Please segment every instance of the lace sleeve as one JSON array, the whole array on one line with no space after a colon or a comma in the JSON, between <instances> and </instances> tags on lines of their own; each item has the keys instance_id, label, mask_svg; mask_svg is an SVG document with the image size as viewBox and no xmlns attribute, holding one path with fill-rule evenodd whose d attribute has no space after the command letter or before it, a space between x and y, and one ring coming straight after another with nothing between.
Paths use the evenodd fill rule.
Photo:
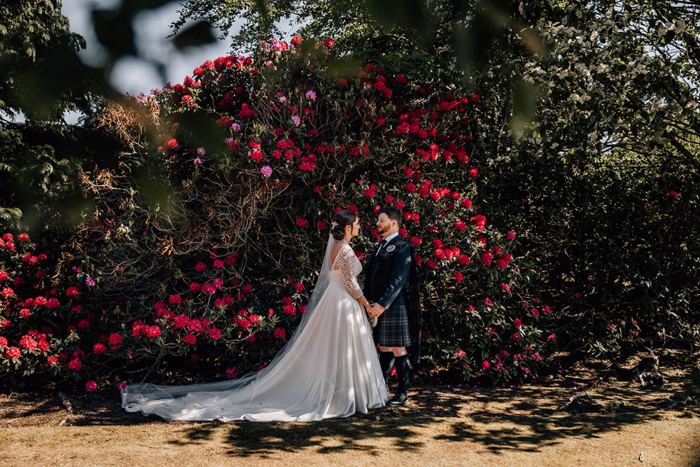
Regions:
<instances>
[{"instance_id":1,"label":"lace sleeve","mask_svg":"<svg viewBox=\"0 0 700 467\"><path fill-rule=\"evenodd\" d=\"M338 254L338 257L336 261L336 265L337 269L340 269L344 279L346 287L353 298L357 299L363 296L363 292L358 283L356 277L353 273L353 261L355 258L355 254L351 247L346 247L344 246Z\"/></svg>"}]
</instances>

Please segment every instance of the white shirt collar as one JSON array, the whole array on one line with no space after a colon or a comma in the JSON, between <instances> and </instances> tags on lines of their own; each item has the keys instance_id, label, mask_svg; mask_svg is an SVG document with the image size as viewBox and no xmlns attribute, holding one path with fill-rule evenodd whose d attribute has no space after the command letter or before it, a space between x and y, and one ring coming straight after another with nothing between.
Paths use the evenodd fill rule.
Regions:
<instances>
[{"instance_id":1,"label":"white shirt collar","mask_svg":"<svg viewBox=\"0 0 700 467\"><path fill-rule=\"evenodd\" d=\"M384 239L384 241L388 243L390 241L395 238L395 237L399 235L399 232L396 232L392 234Z\"/></svg>"}]
</instances>

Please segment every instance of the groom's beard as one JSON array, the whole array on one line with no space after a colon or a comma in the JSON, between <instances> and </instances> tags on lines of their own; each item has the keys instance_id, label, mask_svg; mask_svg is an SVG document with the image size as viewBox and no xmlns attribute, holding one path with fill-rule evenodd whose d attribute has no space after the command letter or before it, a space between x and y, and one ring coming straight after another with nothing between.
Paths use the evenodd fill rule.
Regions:
<instances>
[{"instance_id":1,"label":"groom's beard","mask_svg":"<svg viewBox=\"0 0 700 467\"><path fill-rule=\"evenodd\" d=\"M378 232L379 234L383 234L390 230L390 228L386 227L388 228L378 228Z\"/></svg>"}]
</instances>

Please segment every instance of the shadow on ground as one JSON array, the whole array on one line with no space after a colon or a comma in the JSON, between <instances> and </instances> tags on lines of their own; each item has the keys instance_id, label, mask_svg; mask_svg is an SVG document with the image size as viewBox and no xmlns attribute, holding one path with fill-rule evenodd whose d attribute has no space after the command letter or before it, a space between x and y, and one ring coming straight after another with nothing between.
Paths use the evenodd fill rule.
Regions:
<instances>
[{"instance_id":1,"label":"shadow on ground","mask_svg":"<svg viewBox=\"0 0 700 467\"><path fill-rule=\"evenodd\" d=\"M642 387L637 383L618 379L608 367L577 366L551 382L518 389L451 388L447 386L424 386L411 389L408 405L398 408L387 407L348 418L309 423L206 423L170 422L178 435L168 443L172 445L223 443L225 451L232 457L272 458L278 455L306 451L328 454L338 453L379 455L388 452L403 453L420 452L423 447L436 441L450 443L468 442L473 446L481 446L483 451L498 455L512 451L537 452L571 438L585 440L635 424L657 420L700 416L699 391L688 383L688 372L676 365L669 365L661 369L667 382L662 386ZM121 409L118 392L99 397L78 395L72 397L75 414L69 415L57 395L0 394L0 427L65 424L74 426L168 424L160 419L126 412ZM570 405L567 410L557 410L578 394L584 394L583 403Z\"/></svg>"}]
</instances>

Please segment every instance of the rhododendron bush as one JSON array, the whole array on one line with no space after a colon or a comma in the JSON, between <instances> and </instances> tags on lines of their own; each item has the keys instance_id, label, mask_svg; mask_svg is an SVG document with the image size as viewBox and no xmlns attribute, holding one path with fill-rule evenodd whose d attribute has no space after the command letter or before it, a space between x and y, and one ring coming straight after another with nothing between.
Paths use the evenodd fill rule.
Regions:
<instances>
[{"instance_id":1,"label":"rhododendron bush","mask_svg":"<svg viewBox=\"0 0 700 467\"><path fill-rule=\"evenodd\" d=\"M134 108L106 106L101 125L111 131L131 131L132 151L121 155L120 170L85 172L84 188L96 196L97 213L67 244L48 248L33 244L27 236L5 235L0 246L0 345L2 370L17 374L40 372L85 380L89 391L125 380L180 381L184 374L201 379L230 378L264 366L294 332L316 279L334 210L347 209L359 214L363 233L353 243L360 260L373 250L379 236L374 225L379 207L392 204L403 211L400 235L415 246L422 285L424 317L423 343L425 371L444 368L465 379L476 377L489 381L523 380L537 373L557 343L550 329L553 310L527 289L535 271L518 262L519 226L493 225L480 211L477 196L482 155L474 152L474 139L489 136L472 134L473 120L479 118L480 97L475 94L438 94L420 84L420 76L397 75L368 63L361 67L343 61L331 38L317 44L296 37L288 44L277 40L261 44L254 58L228 56L205 62L182 82L134 100ZM109 126L109 112L145 116L155 135L136 139L140 127Z\"/></svg>"}]
</instances>

